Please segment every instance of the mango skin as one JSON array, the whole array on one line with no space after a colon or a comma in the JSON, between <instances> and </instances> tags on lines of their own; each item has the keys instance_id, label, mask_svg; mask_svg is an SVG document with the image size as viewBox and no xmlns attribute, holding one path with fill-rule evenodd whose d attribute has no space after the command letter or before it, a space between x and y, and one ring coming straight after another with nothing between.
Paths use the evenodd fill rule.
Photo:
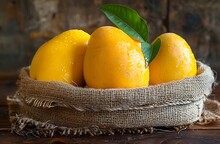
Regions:
<instances>
[{"instance_id":1,"label":"mango skin","mask_svg":"<svg viewBox=\"0 0 220 144\"><path fill-rule=\"evenodd\" d=\"M84 76L86 83L88 87L97 88L129 88L144 87L148 86L149 82L149 69L145 65L145 60L141 48L138 43L118 28L110 26L104 26L95 30L91 35L88 45L84 60Z\"/></svg>"},{"instance_id":2,"label":"mango skin","mask_svg":"<svg viewBox=\"0 0 220 144\"><path fill-rule=\"evenodd\" d=\"M52 39L45 43L38 49L33 58L30 68L30 77L37 80L46 81L56 81L63 82L75 85L76 86L84 86L85 82L84 83L83 70L83 62L86 49L88 41L90 37L90 35L85 32L81 30L68 30L58 35Z\"/></svg>"},{"instance_id":3,"label":"mango skin","mask_svg":"<svg viewBox=\"0 0 220 144\"><path fill-rule=\"evenodd\" d=\"M185 78L195 76L197 73L197 66L195 57L190 47L186 41L181 37L178 35L174 33L164 33L156 38L153 42L154 43L159 37L161 40L161 46L157 56L155 58L150 64L149 66L150 70L150 84L155 85L157 84L169 82L177 80L181 80Z\"/></svg>"}]
</instances>

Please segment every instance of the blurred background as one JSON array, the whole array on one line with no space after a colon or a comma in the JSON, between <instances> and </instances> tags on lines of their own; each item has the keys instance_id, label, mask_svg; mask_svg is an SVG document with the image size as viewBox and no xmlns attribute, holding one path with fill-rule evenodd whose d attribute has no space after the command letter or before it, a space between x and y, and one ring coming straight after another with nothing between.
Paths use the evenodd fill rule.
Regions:
<instances>
[{"instance_id":1,"label":"blurred background","mask_svg":"<svg viewBox=\"0 0 220 144\"><path fill-rule=\"evenodd\" d=\"M95 28L105 25L112 25L99 10L100 6L107 3L119 3L130 7L138 11L139 14L148 22L150 33L149 43L150 42L159 35L165 32L173 32L182 36L190 45L197 59L206 63L212 67L216 71L220 74L220 14L220 0L201 0L197 1L187 0L0 0L0 77L16 77L21 67L30 65L32 57L40 45L63 31L70 29L82 29L91 34Z\"/></svg>"}]
</instances>

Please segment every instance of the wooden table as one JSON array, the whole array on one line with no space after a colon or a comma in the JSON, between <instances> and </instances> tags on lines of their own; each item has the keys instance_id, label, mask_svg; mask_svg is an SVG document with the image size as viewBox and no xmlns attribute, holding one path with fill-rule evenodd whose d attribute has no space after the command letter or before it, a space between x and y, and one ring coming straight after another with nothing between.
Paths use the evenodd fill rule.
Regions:
<instances>
[{"instance_id":1,"label":"wooden table","mask_svg":"<svg viewBox=\"0 0 220 144\"><path fill-rule=\"evenodd\" d=\"M93 143L97 144L108 143L112 144L112 143L145 144L173 144L171 143L180 144L220 144L220 121L204 126L192 126L190 129L179 132L180 133L174 132L156 132L152 134L145 134L141 135L137 134L132 135L130 134L123 135L107 136L97 136L93 137L85 136L70 138L63 137L49 138L24 137L14 134L10 133L10 124L8 118L8 110L6 102L6 96L14 93L16 89L16 85L15 83L16 79L0 79L0 144L21 143L50 143L54 144L63 143L77 143L88 144ZM217 86L213 92L211 98L216 99L220 101L220 86Z\"/></svg>"}]
</instances>

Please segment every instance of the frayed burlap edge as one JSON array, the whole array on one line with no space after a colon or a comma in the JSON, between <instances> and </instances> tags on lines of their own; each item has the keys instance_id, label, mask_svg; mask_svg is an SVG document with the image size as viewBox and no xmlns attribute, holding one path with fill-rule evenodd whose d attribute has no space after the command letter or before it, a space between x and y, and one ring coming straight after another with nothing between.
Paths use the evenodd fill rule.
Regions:
<instances>
[{"instance_id":1,"label":"frayed burlap edge","mask_svg":"<svg viewBox=\"0 0 220 144\"><path fill-rule=\"evenodd\" d=\"M95 136L102 135L129 134L143 134L157 132L172 132L176 131L179 132L186 129L192 125L187 125L168 127L151 127L131 128L114 128L116 129L110 128L101 128L97 126L78 128L71 128L53 125L48 122L41 122L34 120L30 118L22 117L21 115L17 115L15 116L11 116L10 119L12 123L11 127L11 131L19 135L23 136L27 136L44 137L65 136L79 136L84 135Z\"/></svg>"},{"instance_id":2,"label":"frayed burlap edge","mask_svg":"<svg viewBox=\"0 0 220 144\"><path fill-rule=\"evenodd\" d=\"M204 109L202 114L200 118L197 122L196 124L199 125L206 125L216 121L220 120L220 102L219 102L215 100L213 100L207 99L204 103Z\"/></svg>"},{"instance_id":3,"label":"frayed burlap edge","mask_svg":"<svg viewBox=\"0 0 220 144\"><path fill-rule=\"evenodd\" d=\"M124 128L125 127L115 128L116 127L111 128L99 127L95 125L90 125L90 127L75 127L73 128L60 126L50 123L50 121L42 122L44 121L37 121L26 116L19 110L19 101L13 100L13 97L8 97L8 101L10 114L10 118L12 126L12 131L20 135L30 135L48 137L52 137L56 135L66 136L83 135L100 135L105 134L112 135L116 133L124 134L125 133L151 133L156 130L167 131L171 128L179 131L187 128L189 126L187 125L182 126L178 126L162 127L166 129L162 129L155 127L146 127ZM220 116L219 111L219 105L216 101L216 107L211 107L212 101L207 100L204 105L211 105L209 106L205 106L201 117L197 123L201 125L209 123L213 121L219 120ZM62 105L62 103L50 103L50 101L39 101L32 99L26 99L22 102L28 103L35 107L39 107L46 106L42 108L48 108L53 107L62 106L66 107L66 105ZM204 65L208 71L204 72L199 76L197 78L204 76L209 72L207 79L211 81L205 81L211 84L214 82L210 68ZM208 85L208 87L204 87L208 91L204 91L203 96L205 97L209 95L211 91L211 85ZM79 111L84 110L97 110L97 108L93 109L87 109L87 107L83 110L82 107L75 107L73 108ZM27 87L23 87L24 93L29 97L31 93L28 91L26 91ZM107 109L105 108L100 110L107 110L111 111L114 110L118 110L119 107L113 110L111 106ZM148 108L148 104L146 105L141 104L144 108ZM15 96L21 96L18 90ZM169 103L169 105L175 105L175 103ZM132 109L136 109L132 103ZM172 91L176 91L173 88L176 88L172 86ZM24 86L28 86L30 80L29 82ZM123 107L123 109L127 109L127 107ZM189 102L183 102L186 104ZM159 105L160 107L165 105ZM57 87L62 86L61 84ZM42 95L37 95L38 97ZM199 64L203 65L202 63ZM52 84L54 83L49 83Z\"/></svg>"},{"instance_id":4,"label":"frayed burlap edge","mask_svg":"<svg viewBox=\"0 0 220 144\"><path fill-rule=\"evenodd\" d=\"M20 101L15 97L13 96L9 96L8 95L7 100L9 107L9 111L11 126L11 132L23 136L45 137L64 136L78 136L85 135L94 136L101 135L130 134L144 134L156 132L179 132L186 129L192 125L192 124L183 125L179 126L155 127L150 127L128 128L102 128L98 126L85 127L75 128L66 127L62 126L58 126L50 123L50 121L42 122L23 116L21 113L19 105Z\"/></svg>"},{"instance_id":5,"label":"frayed burlap edge","mask_svg":"<svg viewBox=\"0 0 220 144\"><path fill-rule=\"evenodd\" d=\"M129 128L101 128L98 126L85 127L77 128L71 128L62 126L58 126L50 123L50 121L42 122L23 116L20 112L18 99L12 96L8 96L7 98L9 107L9 111L11 126L11 131L19 135L26 136L44 137L65 136L76 136L85 135L94 136L99 135L130 134L143 134L157 132L179 132L186 129L195 124L200 125L205 125L215 121L220 120L220 114L219 108L220 110L220 104L218 101L212 100L207 99L205 103L204 104L204 109L201 117L198 121L191 124L177 126L161 127L151 127Z\"/></svg>"}]
</instances>

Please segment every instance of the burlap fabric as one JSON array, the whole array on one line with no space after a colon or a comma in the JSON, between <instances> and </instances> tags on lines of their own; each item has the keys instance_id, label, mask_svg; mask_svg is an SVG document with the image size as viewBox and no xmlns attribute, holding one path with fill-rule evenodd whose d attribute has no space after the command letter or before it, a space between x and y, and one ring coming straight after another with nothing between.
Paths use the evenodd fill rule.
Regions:
<instances>
[{"instance_id":1,"label":"burlap fabric","mask_svg":"<svg viewBox=\"0 0 220 144\"><path fill-rule=\"evenodd\" d=\"M187 78L183 80L175 81L158 85L146 87L129 89L104 89L82 88L59 82L46 82L33 80L29 76L29 68L23 68L20 74L20 78L18 82L19 88L14 96L9 96L8 101L12 126L12 130L19 134L31 133L35 135L53 136L53 134L57 132L62 135L67 135L84 134L88 133L92 135L96 135L106 133L112 134L116 131L134 131L140 132L147 131L152 131L150 127L167 126L176 126L192 124L196 121L200 120L201 123L207 123L207 115L202 115L204 102L211 93L213 84L215 80L212 71L210 67L200 62L197 62L198 68L197 76ZM219 114L212 114L212 120L219 118Z\"/></svg>"}]
</instances>

